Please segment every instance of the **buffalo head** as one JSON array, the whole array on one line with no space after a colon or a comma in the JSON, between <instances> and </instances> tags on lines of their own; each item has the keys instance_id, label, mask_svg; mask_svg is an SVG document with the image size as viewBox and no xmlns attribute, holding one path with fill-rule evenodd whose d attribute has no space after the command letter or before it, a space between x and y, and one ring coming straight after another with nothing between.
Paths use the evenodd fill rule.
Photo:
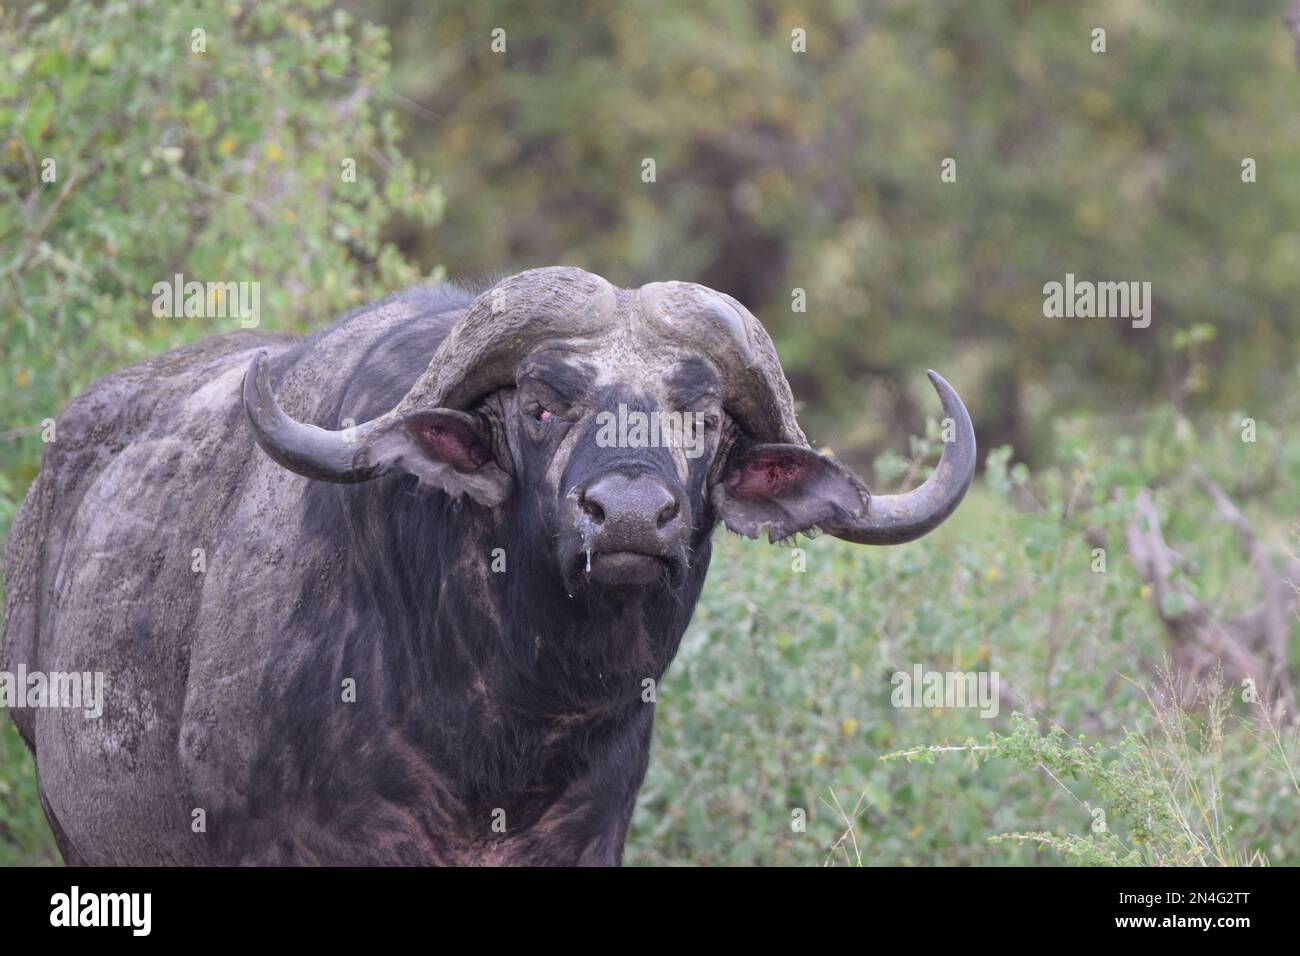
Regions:
<instances>
[{"instance_id":1,"label":"buffalo head","mask_svg":"<svg viewBox=\"0 0 1300 956\"><path fill-rule=\"evenodd\" d=\"M686 575L696 550L718 520L750 538L766 529L771 541L818 529L860 544L896 544L924 535L953 512L970 483L975 463L975 441L969 417L959 397L938 374L929 373L955 434L927 482L906 494L873 496L849 469L811 448L794 416L792 396L770 339L753 315L730 296L694 284L668 281L626 291L577 268L545 268L508 277L478 297L451 330L422 374L392 411L352 429L333 431L294 421L281 409L271 390L266 356L258 355L244 380L244 404L258 442L275 461L300 475L333 482L361 482L396 472L414 475L425 485L485 507L525 509L536 541L524 543L551 555L558 578L571 594L580 589L637 590L670 585Z\"/></svg>"}]
</instances>

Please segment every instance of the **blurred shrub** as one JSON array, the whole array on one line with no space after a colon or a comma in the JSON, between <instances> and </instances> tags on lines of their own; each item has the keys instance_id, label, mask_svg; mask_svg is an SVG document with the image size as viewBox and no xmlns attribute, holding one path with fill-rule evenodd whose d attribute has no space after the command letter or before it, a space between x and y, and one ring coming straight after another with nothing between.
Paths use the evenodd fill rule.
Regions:
<instances>
[{"instance_id":1,"label":"blurred shrub","mask_svg":"<svg viewBox=\"0 0 1300 956\"><path fill-rule=\"evenodd\" d=\"M0 710L0 866L25 866L54 864L61 861L40 804L36 784L35 767L16 729L4 712Z\"/></svg>"},{"instance_id":2,"label":"blurred shrub","mask_svg":"<svg viewBox=\"0 0 1300 956\"><path fill-rule=\"evenodd\" d=\"M145 2L79 0L53 11L40 4L0 14L0 447L0 534L39 462L39 425L95 377L192 340L240 328L239 319L154 318L153 285L178 273L201 282L258 281L263 327L293 330L321 324L342 311L421 277L379 232L398 215L429 226L442 214L442 194L398 152L388 77L389 46L382 32L316 0ZM346 159L355 161L355 182L344 178Z\"/></svg>"}]
</instances>

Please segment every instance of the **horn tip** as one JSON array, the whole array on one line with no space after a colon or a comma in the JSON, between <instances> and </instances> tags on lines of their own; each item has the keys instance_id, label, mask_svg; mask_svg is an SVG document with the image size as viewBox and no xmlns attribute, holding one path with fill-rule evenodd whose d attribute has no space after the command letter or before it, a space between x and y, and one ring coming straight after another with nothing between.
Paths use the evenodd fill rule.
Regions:
<instances>
[{"instance_id":1,"label":"horn tip","mask_svg":"<svg viewBox=\"0 0 1300 956\"><path fill-rule=\"evenodd\" d=\"M264 349L258 349L254 355L250 363L247 374L254 375L263 371L266 367L268 363L268 352Z\"/></svg>"},{"instance_id":2,"label":"horn tip","mask_svg":"<svg viewBox=\"0 0 1300 956\"><path fill-rule=\"evenodd\" d=\"M952 385L942 376L933 369L927 369L927 375L939 396L946 412L959 407L963 418L965 416L965 409Z\"/></svg>"},{"instance_id":3,"label":"horn tip","mask_svg":"<svg viewBox=\"0 0 1300 956\"><path fill-rule=\"evenodd\" d=\"M254 358L252 369L258 390L264 392L269 390L269 353L264 349L259 349Z\"/></svg>"},{"instance_id":4,"label":"horn tip","mask_svg":"<svg viewBox=\"0 0 1300 956\"><path fill-rule=\"evenodd\" d=\"M276 425L274 412L278 409L270 386L269 365L269 355L266 349L259 349L254 356L245 375L242 392L245 410L249 417L262 428L273 429ZM269 420L263 421L270 412Z\"/></svg>"}]
</instances>

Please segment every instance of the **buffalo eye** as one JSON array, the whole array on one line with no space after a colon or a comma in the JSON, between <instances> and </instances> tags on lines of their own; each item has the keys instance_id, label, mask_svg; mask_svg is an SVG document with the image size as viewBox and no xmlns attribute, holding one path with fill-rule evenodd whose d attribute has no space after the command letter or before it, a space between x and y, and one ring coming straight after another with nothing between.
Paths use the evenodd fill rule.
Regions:
<instances>
[{"instance_id":1,"label":"buffalo eye","mask_svg":"<svg viewBox=\"0 0 1300 956\"><path fill-rule=\"evenodd\" d=\"M539 404L536 404L527 410L528 415L537 423L547 423L553 418L553 414L550 410Z\"/></svg>"},{"instance_id":2,"label":"buffalo eye","mask_svg":"<svg viewBox=\"0 0 1300 956\"><path fill-rule=\"evenodd\" d=\"M688 420L693 428L705 433L718 429L719 421L715 415L704 413L697 418L695 414L688 415Z\"/></svg>"}]
</instances>

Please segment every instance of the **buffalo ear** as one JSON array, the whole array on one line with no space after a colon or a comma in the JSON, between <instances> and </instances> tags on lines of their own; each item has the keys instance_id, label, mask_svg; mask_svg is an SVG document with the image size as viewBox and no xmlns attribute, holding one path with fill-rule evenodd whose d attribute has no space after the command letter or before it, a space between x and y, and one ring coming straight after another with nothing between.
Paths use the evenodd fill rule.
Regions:
<instances>
[{"instance_id":1,"label":"buffalo ear","mask_svg":"<svg viewBox=\"0 0 1300 956\"><path fill-rule=\"evenodd\" d=\"M766 526L770 542L779 541L838 519L862 517L868 507L869 493L860 480L847 468L809 448L790 444L765 444L742 441L734 447L711 495L717 514L730 530L754 539Z\"/></svg>"},{"instance_id":2,"label":"buffalo ear","mask_svg":"<svg viewBox=\"0 0 1300 956\"><path fill-rule=\"evenodd\" d=\"M371 459L384 462L384 471L408 473L454 497L467 495L481 505L494 506L504 501L510 491L511 479L495 460L487 427L476 417L459 411L441 408L406 415L378 437L367 451Z\"/></svg>"}]
</instances>

